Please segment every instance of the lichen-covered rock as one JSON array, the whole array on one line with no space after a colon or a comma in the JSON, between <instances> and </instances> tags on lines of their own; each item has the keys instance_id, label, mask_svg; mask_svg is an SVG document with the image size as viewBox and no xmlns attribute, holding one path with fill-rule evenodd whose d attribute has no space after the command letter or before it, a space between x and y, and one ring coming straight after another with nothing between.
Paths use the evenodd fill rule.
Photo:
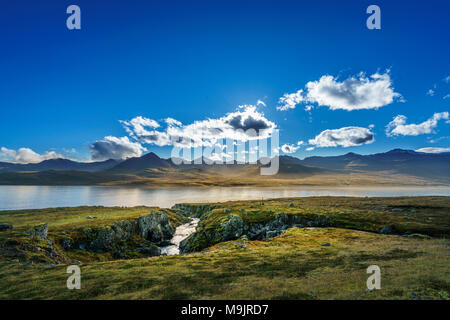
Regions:
<instances>
[{"instance_id":1,"label":"lichen-covered rock","mask_svg":"<svg viewBox=\"0 0 450 320\"><path fill-rule=\"evenodd\" d=\"M393 234L394 232L393 228L389 226L385 226L381 228L380 231L381 234Z\"/></svg>"},{"instance_id":2,"label":"lichen-covered rock","mask_svg":"<svg viewBox=\"0 0 450 320\"><path fill-rule=\"evenodd\" d=\"M63 238L61 241L61 246L62 246L65 251L66 249L66 251L71 249L72 245L71 240L67 238Z\"/></svg>"},{"instance_id":3,"label":"lichen-covered rock","mask_svg":"<svg viewBox=\"0 0 450 320\"><path fill-rule=\"evenodd\" d=\"M221 241L226 241L238 238L243 234L244 230L244 223L241 217L239 216L227 216L226 221L222 222L223 223L219 226L223 229L219 231L220 233L217 238L221 238Z\"/></svg>"},{"instance_id":4,"label":"lichen-covered rock","mask_svg":"<svg viewBox=\"0 0 450 320\"><path fill-rule=\"evenodd\" d=\"M228 215L220 220L217 224L206 226L202 223L207 220L208 216L204 215L197 228L197 232L180 243L180 251L183 253L198 251L206 248L220 242L237 239L243 235L247 236L251 240L261 240L281 235L287 229L293 227L302 227L306 226L315 227L326 227L331 225L330 221L328 216L318 214L312 219L310 218L306 219L295 215L283 213L274 213L270 210L266 212L272 217L271 220L251 220L252 212L244 212L238 211L243 215Z\"/></svg>"},{"instance_id":5,"label":"lichen-covered rock","mask_svg":"<svg viewBox=\"0 0 450 320\"><path fill-rule=\"evenodd\" d=\"M171 225L167 214L151 214L139 218L137 222L138 230L142 238L149 240L153 242L159 242L170 239L174 233L174 229Z\"/></svg>"},{"instance_id":6,"label":"lichen-covered rock","mask_svg":"<svg viewBox=\"0 0 450 320\"><path fill-rule=\"evenodd\" d=\"M110 226L105 226L89 228L80 228L82 236L76 240L74 245L67 246L67 242L61 245L66 249L66 247L87 250L98 253L111 252L117 258L127 258L126 252L128 249L126 242L130 240L134 237L138 237L142 241L147 241L155 245L169 241L173 236L175 229L171 224L167 213L159 214L153 212L134 220L125 220L117 222ZM154 249L134 251L154 255L158 252Z\"/></svg>"},{"instance_id":7,"label":"lichen-covered rock","mask_svg":"<svg viewBox=\"0 0 450 320\"><path fill-rule=\"evenodd\" d=\"M13 226L11 224L5 223L1 223L0 226L0 232L6 231L9 230L13 230Z\"/></svg>"},{"instance_id":8,"label":"lichen-covered rock","mask_svg":"<svg viewBox=\"0 0 450 320\"><path fill-rule=\"evenodd\" d=\"M28 237L30 238L34 238L38 237L43 240L47 239L48 233L48 224L42 224L37 226L36 226L28 233Z\"/></svg>"},{"instance_id":9,"label":"lichen-covered rock","mask_svg":"<svg viewBox=\"0 0 450 320\"><path fill-rule=\"evenodd\" d=\"M145 242L147 243L142 244L137 248L133 251L140 253L150 256L157 256L161 255L161 251L160 247L157 246L150 242Z\"/></svg>"}]
</instances>

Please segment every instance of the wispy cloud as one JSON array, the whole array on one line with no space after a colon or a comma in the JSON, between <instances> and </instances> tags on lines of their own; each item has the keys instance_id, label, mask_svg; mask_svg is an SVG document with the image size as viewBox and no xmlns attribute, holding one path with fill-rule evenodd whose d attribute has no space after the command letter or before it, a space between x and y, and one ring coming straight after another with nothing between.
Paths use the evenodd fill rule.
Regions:
<instances>
[{"instance_id":1,"label":"wispy cloud","mask_svg":"<svg viewBox=\"0 0 450 320\"><path fill-rule=\"evenodd\" d=\"M450 152L450 148L431 147L423 147L425 148L421 148L414 151L418 152L427 153L431 153L436 154L446 152Z\"/></svg>"},{"instance_id":2,"label":"wispy cloud","mask_svg":"<svg viewBox=\"0 0 450 320\"><path fill-rule=\"evenodd\" d=\"M291 109L294 109L297 105L298 104L305 100L304 99L302 95L303 91L301 88L300 90L296 91L298 92L287 94L289 93L285 93L279 100L279 106L277 106L277 110L284 111Z\"/></svg>"},{"instance_id":3,"label":"wispy cloud","mask_svg":"<svg viewBox=\"0 0 450 320\"><path fill-rule=\"evenodd\" d=\"M449 112L442 112L440 113L434 113L432 117L425 121L419 124L406 124L407 117L403 115L397 115L386 127L386 136L396 136L400 135L407 136L417 136L417 135L434 133L434 130L437 126L439 120L444 119L449 119Z\"/></svg>"}]
</instances>

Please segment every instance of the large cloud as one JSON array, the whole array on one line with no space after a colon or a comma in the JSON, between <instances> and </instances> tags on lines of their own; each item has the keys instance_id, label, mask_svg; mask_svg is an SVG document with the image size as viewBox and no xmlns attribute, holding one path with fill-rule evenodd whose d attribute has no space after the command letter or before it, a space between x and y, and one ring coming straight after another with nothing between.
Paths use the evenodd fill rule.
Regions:
<instances>
[{"instance_id":1,"label":"large cloud","mask_svg":"<svg viewBox=\"0 0 450 320\"><path fill-rule=\"evenodd\" d=\"M450 152L450 148L431 147L423 147L425 148L421 148L414 151L418 152L427 153L431 153L436 154L446 152Z\"/></svg>"},{"instance_id":2,"label":"large cloud","mask_svg":"<svg viewBox=\"0 0 450 320\"><path fill-rule=\"evenodd\" d=\"M315 103L319 106L327 106L332 110L341 109L349 111L364 109L376 109L390 104L397 100L402 101L402 95L395 92L392 86L392 82L388 71L383 74L376 73L367 78L364 73L360 73L357 77L351 77L341 81L330 75L324 75L317 81L311 81L306 84L306 89L304 95L301 89L295 93L289 94L285 94L280 99L281 106L277 107L278 110L286 110L295 108L297 104L301 102L310 103Z\"/></svg>"},{"instance_id":3,"label":"large cloud","mask_svg":"<svg viewBox=\"0 0 450 320\"><path fill-rule=\"evenodd\" d=\"M400 135L407 136L417 136L417 135L434 133L434 128L436 128L439 120L444 119L449 119L449 112L442 112L440 113L434 113L432 117L425 121L419 124L406 124L407 117L403 115L397 115L386 127L386 136L396 136Z\"/></svg>"},{"instance_id":4,"label":"large cloud","mask_svg":"<svg viewBox=\"0 0 450 320\"><path fill-rule=\"evenodd\" d=\"M330 76L322 76L319 81L308 82L306 86L308 91L307 96L308 101L316 103L320 106L328 106L331 110L341 109L349 111L363 109L376 109L392 103L396 99L402 96L398 93L394 92L390 76L387 72L383 74L375 73L368 78L362 73L357 77L351 77L341 82L337 81L336 77Z\"/></svg>"},{"instance_id":5,"label":"large cloud","mask_svg":"<svg viewBox=\"0 0 450 320\"><path fill-rule=\"evenodd\" d=\"M309 144L313 145L317 147L333 147L340 146L345 147L358 146L364 144L368 144L374 142L374 135L369 129L360 127L345 127L338 129L328 129L322 132L313 139L309 139Z\"/></svg>"},{"instance_id":6,"label":"large cloud","mask_svg":"<svg viewBox=\"0 0 450 320\"><path fill-rule=\"evenodd\" d=\"M120 121L132 137L138 141L145 144L154 144L160 146L174 145L184 147L211 146L222 139L230 139L238 141L245 141L268 138L277 126L265 117L262 113L258 111L256 106L251 105L242 106L236 111L216 119L208 119L200 121L196 121L192 124L184 125L180 122L171 118L166 119L167 127L163 130L157 130L157 126L149 126L143 125L144 122L153 124L153 120L147 118L139 117L139 121L134 121L136 118L129 121Z\"/></svg>"},{"instance_id":7,"label":"large cloud","mask_svg":"<svg viewBox=\"0 0 450 320\"><path fill-rule=\"evenodd\" d=\"M52 151L41 154L35 152L29 148L20 148L17 150L8 149L3 146L0 150L0 160L8 162L25 164L28 163L37 163L41 162L45 160L61 158L65 158L65 156Z\"/></svg>"},{"instance_id":8,"label":"large cloud","mask_svg":"<svg viewBox=\"0 0 450 320\"><path fill-rule=\"evenodd\" d=\"M130 141L128 137L119 137L108 136L101 140L95 141L90 147L92 159L95 160L118 159L124 159L132 157L137 157L141 156L146 149L139 143Z\"/></svg>"}]
</instances>

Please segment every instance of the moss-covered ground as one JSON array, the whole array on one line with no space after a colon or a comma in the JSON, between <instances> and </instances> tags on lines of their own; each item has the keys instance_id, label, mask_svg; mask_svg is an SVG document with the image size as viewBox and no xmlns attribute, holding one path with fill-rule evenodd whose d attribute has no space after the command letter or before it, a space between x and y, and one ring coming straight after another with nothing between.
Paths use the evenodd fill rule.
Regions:
<instances>
[{"instance_id":1,"label":"moss-covered ground","mask_svg":"<svg viewBox=\"0 0 450 320\"><path fill-rule=\"evenodd\" d=\"M234 214L253 221L267 221L276 213L303 215L325 215L336 224L326 228L290 228L280 236L259 241L250 241L244 237L231 241L214 244L200 252L185 255L115 260L81 256L82 287L79 291L66 289L67 263L53 266L46 263L28 264L22 261L17 262L6 256L0 256L0 299L450 299L450 270L449 249L450 197L359 198L331 197L306 198L232 202L209 205L212 210L199 213L205 225L212 227L224 215ZM11 231L0 232L0 243L16 238L20 240L28 226L49 222L49 238L60 232L67 232L81 225L100 225L128 217L137 217L148 213L151 208L117 208L86 207L0 212L0 222L11 222L15 228ZM366 290L367 267L374 264L381 268L381 290ZM387 225L394 227L398 235L379 234L380 228ZM172 220L181 222L184 218L169 210ZM97 219L86 219L95 215Z\"/></svg>"}]
</instances>

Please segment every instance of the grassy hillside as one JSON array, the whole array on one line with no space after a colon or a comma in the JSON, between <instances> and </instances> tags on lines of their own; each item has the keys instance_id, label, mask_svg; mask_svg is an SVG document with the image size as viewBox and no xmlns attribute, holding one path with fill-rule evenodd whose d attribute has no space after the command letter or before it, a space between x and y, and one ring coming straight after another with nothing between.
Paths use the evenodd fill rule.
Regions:
<instances>
[{"instance_id":1,"label":"grassy hillside","mask_svg":"<svg viewBox=\"0 0 450 320\"><path fill-rule=\"evenodd\" d=\"M187 213L201 217L201 228L218 228L218 222L229 216L240 216L247 224L269 221L280 212L311 218L313 222L320 215L341 225L321 228L299 227L288 228L281 235L260 240L250 240L245 235L223 242L210 244L201 251L177 256L140 257L126 259L116 259L104 253L84 253L80 250L64 251L57 242L62 233L71 235L81 228L94 228L129 219L139 218L150 211L161 212L160 209L147 207L121 208L88 207L11 211L0 212L0 223L12 223L15 229L0 232L0 299L450 299L450 284L449 254L450 197L353 198L339 197L313 197L256 201L241 201L212 204L185 204L171 210L163 209L174 225L182 223ZM70 290L66 289L67 265L74 263L51 264L47 261L30 263L28 256L15 259L3 251L11 241L24 241L26 232L35 225L49 222L48 237L62 254L81 261L82 290ZM381 290L366 291L367 266L377 264L381 269ZM379 234L379 228L387 225L395 227L395 235Z\"/></svg>"},{"instance_id":2,"label":"grassy hillside","mask_svg":"<svg viewBox=\"0 0 450 320\"><path fill-rule=\"evenodd\" d=\"M0 185L94 185L117 186L143 186L156 188L179 187L208 187L213 186L222 187L245 186L278 187L299 186L380 186L386 185L391 186L425 186L448 185L447 181L426 179L409 175L396 174L392 172L334 172L309 170L295 171L299 168L289 166L283 167L279 174L272 176L261 176L257 167L245 166L240 168L192 167L183 169L165 168L152 168L129 174L123 174L108 172L55 171L33 172L16 172L0 173Z\"/></svg>"}]
</instances>

